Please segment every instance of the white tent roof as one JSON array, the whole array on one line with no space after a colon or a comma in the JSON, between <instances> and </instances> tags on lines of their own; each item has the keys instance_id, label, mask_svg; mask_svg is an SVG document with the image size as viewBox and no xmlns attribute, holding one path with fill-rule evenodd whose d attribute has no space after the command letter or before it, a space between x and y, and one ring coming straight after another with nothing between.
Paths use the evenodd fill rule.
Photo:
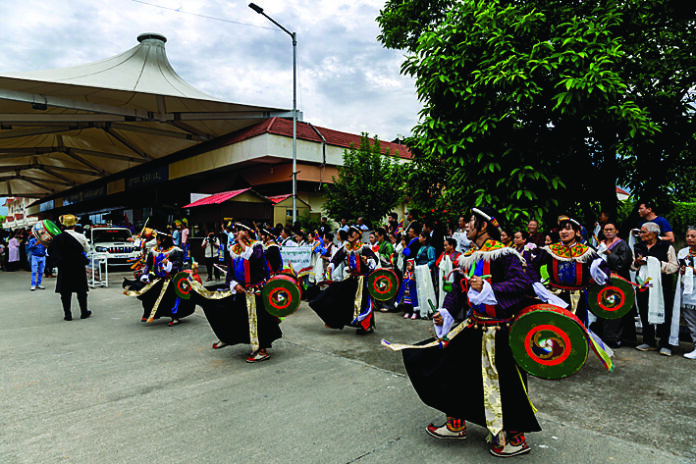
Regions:
<instances>
[{"instance_id":1,"label":"white tent roof","mask_svg":"<svg viewBox=\"0 0 696 464\"><path fill-rule=\"evenodd\" d=\"M139 44L126 52L102 61L64 69L0 75L0 196L21 196L40 197L56 193L167 155L248 126L272 116L292 117L291 112L273 108L259 107L225 102L198 91L178 76L167 59L165 48L166 37L147 32L138 37Z\"/></svg>"}]
</instances>

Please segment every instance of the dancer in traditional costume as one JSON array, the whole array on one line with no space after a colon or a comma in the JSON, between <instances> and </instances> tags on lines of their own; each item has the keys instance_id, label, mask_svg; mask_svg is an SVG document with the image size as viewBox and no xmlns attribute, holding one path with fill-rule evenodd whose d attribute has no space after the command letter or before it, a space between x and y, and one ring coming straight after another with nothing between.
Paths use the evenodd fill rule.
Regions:
<instances>
[{"instance_id":1,"label":"dancer in traditional costume","mask_svg":"<svg viewBox=\"0 0 696 464\"><path fill-rule=\"evenodd\" d=\"M148 323L163 317L171 317L170 326L178 325L181 319L192 314L195 309L195 304L189 300L183 299L176 294L174 286L170 284L173 277L182 270L184 257L183 252L180 248L173 245L172 236L166 232L156 232L157 244L148 254L145 265L142 269L142 275L138 281L131 281L125 278L123 285L126 295L135 296L141 301L144 310L141 320Z\"/></svg>"},{"instance_id":2,"label":"dancer in traditional costume","mask_svg":"<svg viewBox=\"0 0 696 464\"><path fill-rule=\"evenodd\" d=\"M278 274L283 268L283 261L280 249L280 245L278 244L274 235L273 230L264 227L261 232L263 240L264 252L270 275L271 276Z\"/></svg>"},{"instance_id":3,"label":"dancer in traditional costume","mask_svg":"<svg viewBox=\"0 0 696 464\"><path fill-rule=\"evenodd\" d=\"M192 300L202 308L213 331L219 340L213 344L213 349L220 349L227 346L243 343L251 345L252 351L246 362L253 363L270 359L268 351L274 341L282 337L279 318L268 313L265 309L261 292L270 275L269 266L262 243L255 240L255 233L249 223L238 222L235 227L235 243L231 250L231 255L228 262L225 291L209 292L199 286L191 294Z\"/></svg>"},{"instance_id":4,"label":"dancer in traditional costume","mask_svg":"<svg viewBox=\"0 0 696 464\"><path fill-rule=\"evenodd\" d=\"M537 249L531 250L532 256L527 268L527 272L534 283L533 287L538 297L543 301L565 308L570 305L569 310L574 313L588 329L590 324L588 309L586 291L589 286L595 283L602 285L608 282L611 271L608 265L593 249L588 246L577 242L578 236L583 228L578 222L566 216L560 216L558 222L560 242ZM541 268L545 264L547 268L551 287L561 291L561 298L545 289L541 282Z\"/></svg>"},{"instance_id":5,"label":"dancer in traditional costume","mask_svg":"<svg viewBox=\"0 0 696 464\"><path fill-rule=\"evenodd\" d=\"M310 306L319 316L328 328L341 329L347 325L357 327L357 334L365 334L372 333L375 328L375 323L373 310L374 303L367 290L367 275L372 271L377 268L378 258L368 245L364 245L361 241L362 233L356 226L350 226L348 233L348 242L336 252L327 268L327 272L330 276L333 270L341 263L345 263L345 273L349 275L344 281L336 281L310 302Z\"/></svg>"},{"instance_id":6,"label":"dancer in traditional costume","mask_svg":"<svg viewBox=\"0 0 696 464\"><path fill-rule=\"evenodd\" d=\"M467 228L467 236L475 246L459 258L456 283L434 318L439 340L422 342L419 346L398 346L382 342L393 350L402 350L406 369L414 388L424 403L445 413L448 419L441 425L428 424L426 432L437 439L466 439L466 421L485 427L489 430L492 444L490 451L493 455L505 457L528 453L530 449L525 438L525 432L540 431L533 407L527 395L526 373L517 367L509 343L509 324L518 312L529 303L525 296L531 284L522 267L522 258L514 248L506 247L500 242L499 226L494 210L482 207L473 209ZM466 320L451 331L454 313L458 311L460 303L468 304L471 313Z\"/></svg>"}]
</instances>

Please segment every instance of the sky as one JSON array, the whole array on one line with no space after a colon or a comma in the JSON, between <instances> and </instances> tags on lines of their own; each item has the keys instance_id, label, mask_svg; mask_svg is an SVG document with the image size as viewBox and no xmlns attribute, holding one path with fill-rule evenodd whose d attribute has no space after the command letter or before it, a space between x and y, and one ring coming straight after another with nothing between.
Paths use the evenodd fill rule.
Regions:
<instances>
[{"instance_id":1,"label":"sky","mask_svg":"<svg viewBox=\"0 0 696 464\"><path fill-rule=\"evenodd\" d=\"M249 0L0 0L0 74L68 67L100 60L119 54L138 44L136 37L143 32L157 32L167 37L166 49L169 59L177 73L194 87L217 98L236 103L292 109L292 42L288 35L248 7ZM400 74L400 66L404 59L402 51L385 50L376 38L380 31L375 20L385 0L256 0L264 12L288 29L297 33L298 106L305 120L315 125L353 133L367 132L384 140L409 135L417 120L420 108L413 80Z\"/></svg>"}]
</instances>

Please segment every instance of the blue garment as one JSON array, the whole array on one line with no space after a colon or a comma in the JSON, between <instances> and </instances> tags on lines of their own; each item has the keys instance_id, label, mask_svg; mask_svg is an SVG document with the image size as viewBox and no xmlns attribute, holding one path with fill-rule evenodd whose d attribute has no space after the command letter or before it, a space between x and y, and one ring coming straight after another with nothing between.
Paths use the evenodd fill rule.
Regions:
<instances>
[{"instance_id":1,"label":"blue garment","mask_svg":"<svg viewBox=\"0 0 696 464\"><path fill-rule=\"evenodd\" d=\"M650 221L642 220L639 225L640 228L647 222L654 222L659 226L660 230L660 236L664 236L667 232L671 232L672 230L670 223L663 217L657 216L656 218Z\"/></svg>"},{"instance_id":2,"label":"blue garment","mask_svg":"<svg viewBox=\"0 0 696 464\"><path fill-rule=\"evenodd\" d=\"M179 230L177 229L175 229L172 234L173 242L174 245L178 247L180 247L181 243L181 234Z\"/></svg>"},{"instance_id":3,"label":"blue garment","mask_svg":"<svg viewBox=\"0 0 696 464\"><path fill-rule=\"evenodd\" d=\"M34 237L32 236L29 240L26 245L26 249L27 253L31 253L32 256L45 257L46 255L46 247L42 244Z\"/></svg>"},{"instance_id":4,"label":"blue garment","mask_svg":"<svg viewBox=\"0 0 696 464\"><path fill-rule=\"evenodd\" d=\"M436 251L434 247L430 245L426 245L419 249L416 257L416 265L422 265L427 264L431 270L435 264L436 260Z\"/></svg>"},{"instance_id":5,"label":"blue garment","mask_svg":"<svg viewBox=\"0 0 696 464\"><path fill-rule=\"evenodd\" d=\"M412 239L411 239L408 244L406 248L404 248L402 252L403 256L407 258L410 257L412 251L411 250L411 245L418 241L418 238L416 237Z\"/></svg>"},{"instance_id":6,"label":"blue garment","mask_svg":"<svg viewBox=\"0 0 696 464\"><path fill-rule=\"evenodd\" d=\"M46 259L45 256L38 256L34 254L31 259L31 286L34 287L41 285L45 266Z\"/></svg>"}]
</instances>

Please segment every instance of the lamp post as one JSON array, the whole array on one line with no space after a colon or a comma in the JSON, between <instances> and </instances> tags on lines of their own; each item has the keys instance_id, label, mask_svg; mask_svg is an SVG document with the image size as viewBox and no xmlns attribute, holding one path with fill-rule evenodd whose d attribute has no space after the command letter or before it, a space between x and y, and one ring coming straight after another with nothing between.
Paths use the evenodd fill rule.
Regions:
<instances>
[{"instance_id":1,"label":"lamp post","mask_svg":"<svg viewBox=\"0 0 696 464\"><path fill-rule=\"evenodd\" d=\"M292 220L294 225L296 221L297 203L296 205L297 193L297 164L296 128L297 122L296 93L296 51L297 45L296 34L295 32L291 32L266 14L265 15L263 8L251 2L248 6L257 13L265 17L286 33L292 38L293 52L293 107L292 111L293 119L293 140L292 157L293 161L292 166Z\"/></svg>"}]
</instances>

